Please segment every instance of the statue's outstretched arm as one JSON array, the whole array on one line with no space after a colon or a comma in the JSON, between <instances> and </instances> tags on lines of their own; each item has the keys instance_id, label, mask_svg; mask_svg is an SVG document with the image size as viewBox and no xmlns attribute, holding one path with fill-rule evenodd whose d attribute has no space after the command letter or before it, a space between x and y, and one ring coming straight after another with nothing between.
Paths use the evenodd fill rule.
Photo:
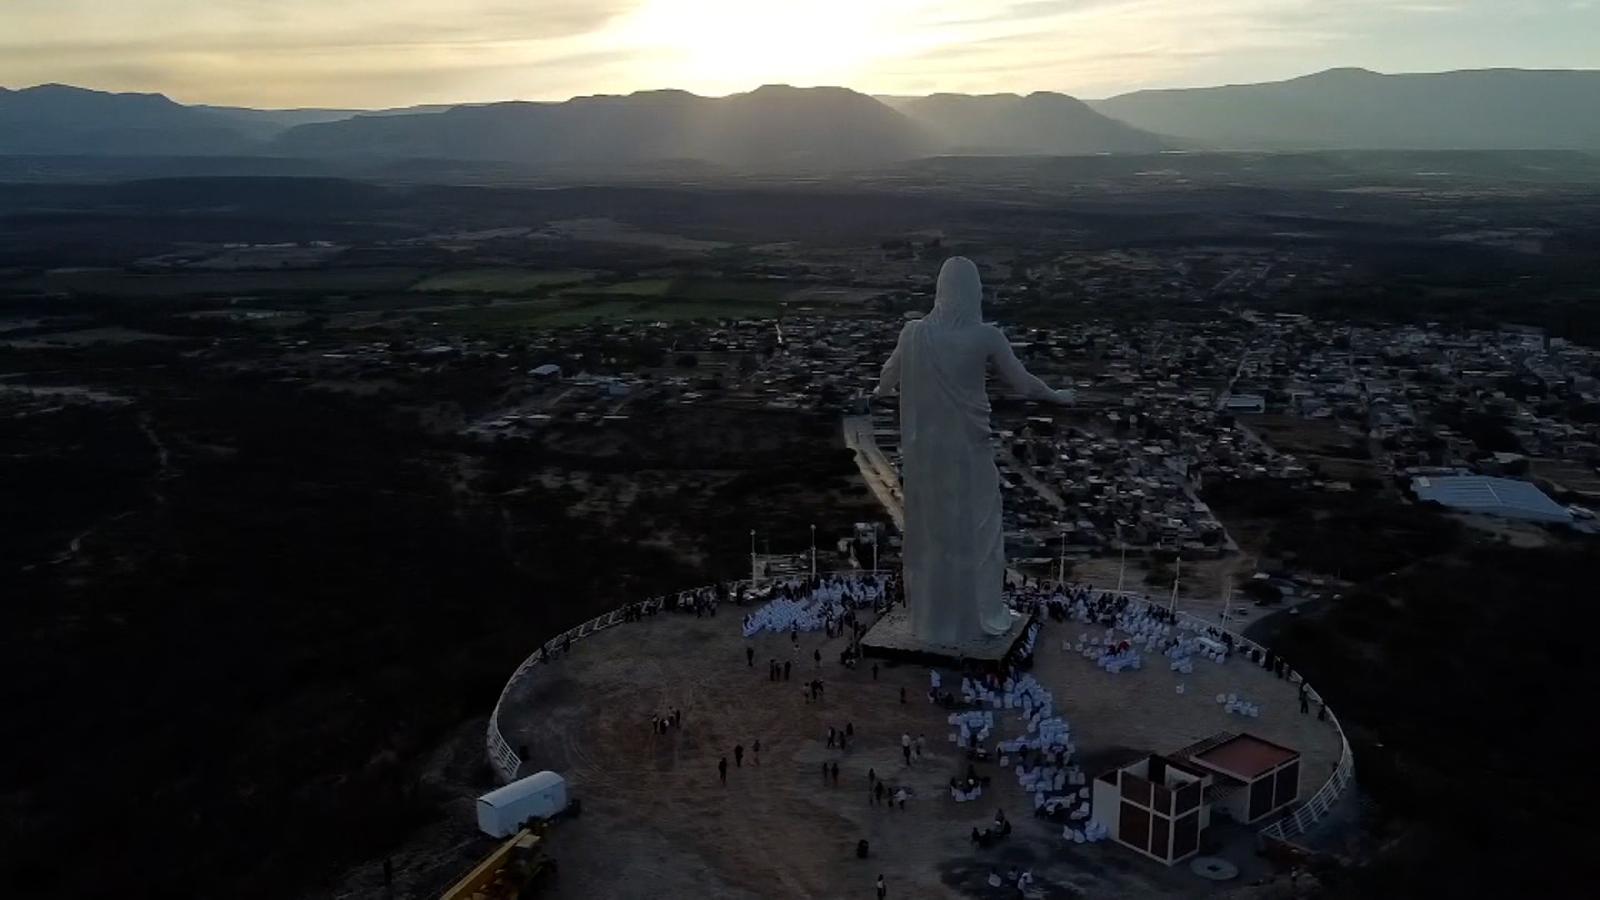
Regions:
<instances>
[{"instance_id":1,"label":"statue's outstretched arm","mask_svg":"<svg viewBox=\"0 0 1600 900\"><path fill-rule=\"evenodd\" d=\"M1023 363L1017 358L1009 342L1001 331L996 328L991 330L993 345L990 355L1001 378L1016 391L1027 398L1062 403L1072 403L1074 393L1070 390L1054 390L1027 370Z\"/></svg>"},{"instance_id":2,"label":"statue's outstretched arm","mask_svg":"<svg viewBox=\"0 0 1600 900\"><path fill-rule=\"evenodd\" d=\"M873 392L873 397L884 397L896 390L901 382L901 363L902 351L907 329L903 329L895 348L884 364L880 376L880 380Z\"/></svg>"}]
</instances>

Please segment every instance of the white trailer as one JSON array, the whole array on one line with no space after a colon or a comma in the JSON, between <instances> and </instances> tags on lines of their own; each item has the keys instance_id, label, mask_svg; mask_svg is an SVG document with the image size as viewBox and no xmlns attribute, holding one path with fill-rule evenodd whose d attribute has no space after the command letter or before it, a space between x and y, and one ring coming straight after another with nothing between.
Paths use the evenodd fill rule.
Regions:
<instances>
[{"instance_id":1,"label":"white trailer","mask_svg":"<svg viewBox=\"0 0 1600 900\"><path fill-rule=\"evenodd\" d=\"M479 797L477 803L478 824L481 831L492 837L503 838L515 834L528 819L548 819L566 810L568 803L567 785L563 777L551 771L542 771L513 782Z\"/></svg>"}]
</instances>

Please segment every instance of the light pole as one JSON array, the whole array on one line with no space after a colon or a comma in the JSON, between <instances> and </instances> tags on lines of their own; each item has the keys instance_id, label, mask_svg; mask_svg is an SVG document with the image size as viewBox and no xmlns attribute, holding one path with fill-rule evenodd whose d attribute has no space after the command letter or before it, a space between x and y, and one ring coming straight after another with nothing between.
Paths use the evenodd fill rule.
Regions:
<instances>
[{"instance_id":1,"label":"light pole","mask_svg":"<svg viewBox=\"0 0 1600 900\"><path fill-rule=\"evenodd\" d=\"M1175 561L1174 579L1171 598L1169 605L1169 613L1175 614L1175 608L1179 590L1179 582L1181 575L1181 548Z\"/></svg>"},{"instance_id":2,"label":"light pole","mask_svg":"<svg viewBox=\"0 0 1600 900\"><path fill-rule=\"evenodd\" d=\"M1058 580L1057 585L1058 589L1063 587L1065 579L1065 554L1067 538L1067 532L1063 529L1061 533L1061 545L1058 562Z\"/></svg>"},{"instance_id":3,"label":"light pole","mask_svg":"<svg viewBox=\"0 0 1600 900\"><path fill-rule=\"evenodd\" d=\"M1126 564L1126 544L1123 538L1120 520L1116 525L1116 535L1120 550L1120 555L1119 572L1116 593L1121 596L1124 586L1124 580Z\"/></svg>"},{"instance_id":4,"label":"light pole","mask_svg":"<svg viewBox=\"0 0 1600 900\"><path fill-rule=\"evenodd\" d=\"M874 522L872 533L872 557L873 561L872 566L873 575L876 576L878 572L878 527Z\"/></svg>"},{"instance_id":5,"label":"light pole","mask_svg":"<svg viewBox=\"0 0 1600 900\"><path fill-rule=\"evenodd\" d=\"M757 580L756 531L752 528L750 532L751 544L750 558L751 560L751 578L753 588Z\"/></svg>"},{"instance_id":6,"label":"light pole","mask_svg":"<svg viewBox=\"0 0 1600 900\"><path fill-rule=\"evenodd\" d=\"M814 583L817 577L816 554L816 527L813 523L810 527L811 541L811 549L810 553L811 559L811 578Z\"/></svg>"}]
</instances>

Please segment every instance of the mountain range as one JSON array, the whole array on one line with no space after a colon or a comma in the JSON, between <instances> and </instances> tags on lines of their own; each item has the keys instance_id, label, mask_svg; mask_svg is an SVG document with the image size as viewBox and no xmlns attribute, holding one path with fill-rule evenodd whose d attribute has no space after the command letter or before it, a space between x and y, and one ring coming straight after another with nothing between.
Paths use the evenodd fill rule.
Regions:
<instances>
[{"instance_id":1,"label":"mountain range","mask_svg":"<svg viewBox=\"0 0 1600 900\"><path fill-rule=\"evenodd\" d=\"M852 168L940 155L1043 156L1152 153L1170 149L1600 149L1600 71L1491 70L1387 76L1359 69L1338 69L1281 82L1138 92L1089 103L1058 93L873 97L840 87L800 88L774 85L715 99L669 89L544 103L519 101L381 110L315 109L271 110L179 104L160 94L107 93L59 84L0 91L0 155L253 156L296 158L445 159L601 167L663 161L693 161L742 170Z\"/></svg>"},{"instance_id":2,"label":"mountain range","mask_svg":"<svg viewBox=\"0 0 1600 900\"><path fill-rule=\"evenodd\" d=\"M1139 91L1091 104L1100 112L1138 128L1181 137L1192 145L1217 149L1600 150L1600 70L1472 70L1425 74L1387 75L1348 67L1279 82L1194 89Z\"/></svg>"},{"instance_id":3,"label":"mountain range","mask_svg":"<svg viewBox=\"0 0 1600 900\"><path fill-rule=\"evenodd\" d=\"M341 156L377 153L401 157L513 160L532 163L616 162L694 159L740 168L809 166L832 167L879 163L927 155L931 148L912 121L866 95L840 88L799 88L771 85L746 93L711 99L679 91L650 91L621 96L584 97L558 103L518 102L462 106L438 114L356 118L289 129L275 143L276 150L294 155Z\"/></svg>"},{"instance_id":4,"label":"mountain range","mask_svg":"<svg viewBox=\"0 0 1600 900\"><path fill-rule=\"evenodd\" d=\"M1012 94L968 95L943 93L922 97L878 97L880 101L916 122L942 153L976 155L1089 155L1103 153L1148 153L1170 148L1173 143L1097 112L1082 101L1061 93L1038 92L1023 96Z\"/></svg>"}]
</instances>

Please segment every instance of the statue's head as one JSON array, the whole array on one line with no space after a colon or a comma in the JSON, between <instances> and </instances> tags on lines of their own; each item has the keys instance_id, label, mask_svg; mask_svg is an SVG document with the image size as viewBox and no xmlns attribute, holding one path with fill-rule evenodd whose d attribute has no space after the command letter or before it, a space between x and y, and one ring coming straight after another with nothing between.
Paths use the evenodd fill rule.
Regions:
<instances>
[{"instance_id":1,"label":"statue's head","mask_svg":"<svg viewBox=\"0 0 1600 900\"><path fill-rule=\"evenodd\" d=\"M957 256L947 259L942 266L937 282L935 304L929 319L942 325L965 325L982 323L982 283L977 267L972 261L964 257Z\"/></svg>"}]
</instances>

